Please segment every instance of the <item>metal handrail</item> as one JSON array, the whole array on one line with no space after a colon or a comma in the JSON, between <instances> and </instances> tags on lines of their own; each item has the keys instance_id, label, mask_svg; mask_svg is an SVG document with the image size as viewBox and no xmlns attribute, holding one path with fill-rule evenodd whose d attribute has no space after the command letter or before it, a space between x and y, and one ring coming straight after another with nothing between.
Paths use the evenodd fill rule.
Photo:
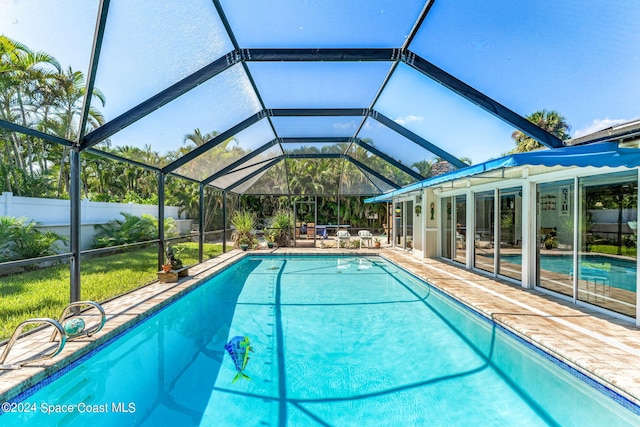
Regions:
<instances>
[{"instance_id":1,"label":"metal handrail","mask_svg":"<svg viewBox=\"0 0 640 427\"><path fill-rule=\"evenodd\" d=\"M156 244L160 242L159 238L151 240L140 242L128 243L120 245L91 249L88 249L81 251L81 255L88 255L104 253L108 252L112 252L123 249L128 249L143 246L148 246Z\"/></svg>"},{"instance_id":2,"label":"metal handrail","mask_svg":"<svg viewBox=\"0 0 640 427\"><path fill-rule=\"evenodd\" d=\"M72 253L64 253L60 254L33 258L24 259L18 260L8 261L0 263L0 268L5 268L20 267L26 265L35 264L49 261L53 261L61 259L67 259L72 257Z\"/></svg>"},{"instance_id":3,"label":"metal handrail","mask_svg":"<svg viewBox=\"0 0 640 427\"><path fill-rule=\"evenodd\" d=\"M19 368L24 364L51 358L55 356L61 352L66 342L66 336L62 325L56 320L48 318L33 318L24 321L17 326L11 338L6 345L2 355L0 355L0 370L13 369ZM25 326L31 324L42 324L47 323L51 325L55 328L53 335L54 337L58 332L61 337L58 347L53 351L42 356L34 359L25 360L24 362L17 365L5 365L4 363L11 349Z\"/></svg>"},{"instance_id":4,"label":"metal handrail","mask_svg":"<svg viewBox=\"0 0 640 427\"><path fill-rule=\"evenodd\" d=\"M68 304L57 321L62 324L71 310L75 308L80 308L84 306L89 305L97 309L101 315L101 320L94 325L75 334L70 334L63 328L63 333L67 340L71 340L83 336L89 337L101 330L106 322L106 313L100 304L92 301L79 301ZM54 332L50 339L51 342L55 340L56 333Z\"/></svg>"}]
</instances>

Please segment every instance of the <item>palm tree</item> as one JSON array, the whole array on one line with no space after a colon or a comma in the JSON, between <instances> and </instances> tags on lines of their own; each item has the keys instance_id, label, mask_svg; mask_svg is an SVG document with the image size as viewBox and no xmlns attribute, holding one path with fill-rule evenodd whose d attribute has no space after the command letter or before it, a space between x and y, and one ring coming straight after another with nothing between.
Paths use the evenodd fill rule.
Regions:
<instances>
[{"instance_id":1,"label":"palm tree","mask_svg":"<svg viewBox=\"0 0 640 427\"><path fill-rule=\"evenodd\" d=\"M60 71L60 65L53 57L43 52L34 52L24 45L5 36L0 36L0 118L27 127L35 128L42 117L38 110L43 100L43 89ZM28 170L29 178L34 178L35 174L33 166L33 148L41 144L36 144L33 137L21 135L14 132L3 132L4 136L1 141L4 149L4 158L0 159L8 172L4 174L6 190L21 194L20 179L19 175ZM22 151L23 146L27 146L27 156L26 161Z\"/></svg>"},{"instance_id":2,"label":"palm tree","mask_svg":"<svg viewBox=\"0 0 640 427\"><path fill-rule=\"evenodd\" d=\"M218 132L211 132L203 135L199 128L196 128L192 134L188 134L184 136L183 141L185 144L189 142L194 143L196 147L204 144L218 135ZM193 150L193 147L189 148Z\"/></svg>"},{"instance_id":3,"label":"palm tree","mask_svg":"<svg viewBox=\"0 0 640 427\"><path fill-rule=\"evenodd\" d=\"M61 72L52 79L53 83L48 86L48 92L51 98L47 104L43 104L42 108L47 111L45 118L40 125L43 131L48 131L73 142L78 139L86 89L84 74L78 71L73 71L70 66L66 71ZM68 156L69 148L63 147L59 165L57 190L59 197L63 190L68 180L68 167L65 163ZM97 128L103 124L105 120L101 112L94 107L90 107L85 131ZM104 94L98 89L94 88L91 98L98 100L103 106L106 102Z\"/></svg>"},{"instance_id":4,"label":"palm tree","mask_svg":"<svg viewBox=\"0 0 640 427\"><path fill-rule=\"evenodd\" d=\"M433 161L426 160L422 160L412 164L411 167L417 169L418 173L424 177L427 178L431 176L432 171Z\"/></svg>"},{"instance_id":5,"label":"palm tree","mask_svg":"<svg viewBox=\"0 0 640 427\"><path fill-rule=\"evenodd\" d=\"M466 164L467 165L472 165L473 163L472 159L468 157L459 157L459 160Z\"/></svg>"},{"instance_id":6,"label":"palm tree","mask_svg":"<svg viewBox=\"0 0 640 427\"><path fill-rule=\"evenodd\" d=\"M567 123L565 117L555 111L548 111L545 109L534 112L526 118L539 127L558 137L562 142L570 138L569 132L570 127ZM544 147L539 142L520 131L516 131L512 133L512 138L515 142L516 146L510 153L517 153L535 150Z\"/></svg>"},{"instance_id":7,"label":"palm tree","mask_svg":"<svg viewBox=\"0 0 640 427\"><path fill-rule=\"evenodd\" d=\"M0 35L0 118L47 133L56 135L69 141L76 141L83 131L99 127L105 122L101 113L92 106L89 110L89 114L85 129L80 129L86 89L84 75L69 68L63 71L57 60L47 53L33 51L21 43ZM4 166L4 182L6 189L19 195L40 181L46 182L47 176L55 171L49 169L49 165L57 163L58 183L58 196L62 193L68 179L68 165L64 164L70 149L55 144L50 145L34 137L13 132L2 132L3 136L0 140L3 150L0 160ZM95 88L91 96L104 105L105 98L99 89ZM88 180L87 170L83 177Z\"/></svg>"}]
</instances>

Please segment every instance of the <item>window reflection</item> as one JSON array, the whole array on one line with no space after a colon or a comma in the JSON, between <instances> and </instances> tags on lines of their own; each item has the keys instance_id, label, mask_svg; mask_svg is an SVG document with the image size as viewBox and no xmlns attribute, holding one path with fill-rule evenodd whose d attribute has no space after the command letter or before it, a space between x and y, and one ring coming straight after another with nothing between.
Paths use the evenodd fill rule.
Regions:
<instances>
[{"instance_id":1,"label":"window reflection","mask_svg":"<svg viewBox=\"0 0 640 427\"><path fill-rule=\"evenodd\" d=\"M407 250L413 250L413 234L414 204L415 203L411 200L405 202L406 232L404 244L404 248Z\"/></svg>"},{"instance_id":2,"label":"window reflection","mask_svg":"<svg viewBox=\"0 0 640 427\"><path fill-rule=\"evenodd\" d=\"M574 190L573 180L568 180L557 182L538 185L537 198L537 250L538 286L569 296L573 296L573 283L571 275L573 260L573 230L574 214L573 210Z\"/></svg>"},{"instance_id":3,"label":"window reflection","mask_svg":"<svg viewBox=\"0 0 640 427\"><path fill-rule=\"evenodd\" d=\"M403 202L396 202L394 209L394 229L395 239L396 239L394 244L397 246L403 246L403 231L404 227L403 218Z\"/></svg>"},{"instance_id":4,"label":"window reflection","mask_svg":"<svg viewBox=\"0 0 640 427\"><path fill-rule=\"evenodd\" d=\"M499 203L500 213L499 212L500 223L500 254L499 273L504 276L520 280L522 279L522 192L521 187L499 190L500 205Z\"/></svg>"},{"instance_id":5,"label":"window reflection","mask_svg":"<svg viewBox=\"0 0 640 427\"><path fill-rule=\"evenodd\" d=\"M494 200L495 198L493 190L489 192L477 193L475 196L475 227L474 231L475 241L475 246L474 267L480 269L490 272L494 272Z\"/></svg>"},{"instance_id":6,"label":"window reflection","mask_svg":"<svg viewBox=\"0 0 640 427\"><path fill-rule=\"evenodd\" d=\"M580 180L580 243L577 299L582 301L633 317L636 313L637 239L637 172L612 174L587 177Z\"/></svg>"},{"instance_id":7,"label":"window reflection","mask_svg":"<svg viewBox=\"0 0 640 427\"><path fill-rule=\"evenodd\" d=\"M466 263L466 195L455 196L455 211L454 209L456 226L455 239L455 256L454 260L462 263Z\"/></svg>"},{"instance_id":8,"label":"window reflection","mask_svg":"<svg viewBox=\"0 0 640 427\"><path fill-rule=\"evenodd\" d=\"M399 201L394 204L394 229L395 241L394 245L406 250L413 250L413 244L414 204L413 200L408 200L404 201Z\"/></svg>"},{"instance_id":9,"label":"window reflection","mask_svg":"<svg viewBox=\"0 0 640 427\"><path fill-rule=\"evenodd\" d=\"M452 220L451 197L445 197L440 200L441 208L441 214L442 222L441 227L442 231L441 236L441 253L443 258L451 259L452 255L451 249L452 231Z\"/></svg>"}]
</instances>

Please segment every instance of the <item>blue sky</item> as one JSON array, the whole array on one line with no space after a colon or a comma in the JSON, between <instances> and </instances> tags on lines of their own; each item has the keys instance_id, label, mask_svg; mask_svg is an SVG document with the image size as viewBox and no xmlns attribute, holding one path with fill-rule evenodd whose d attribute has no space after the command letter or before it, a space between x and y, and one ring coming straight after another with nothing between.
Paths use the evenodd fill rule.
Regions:
<instances>
[{"instance_id":1,"label":"blue sky","mask_svg":"<svg viewBox=\"0 0 640 427\"><path fill-rule=\"evenodd\" d=\"M410 49L522 115L527 115L539 109L557 110L564 115L572 126L572 136L580 136L612 122L627 121L640 117L640 107L636 101L640 92L638 81L640 65L640 32L636 29L640 18L640 2L629 0L611 2L570 0L557 1L495 0L485 3L472 0L458 0L454 2L436 1L428 19L422 27Z\"/></svg>"},{"instance_id":2,"label":"blue sky","mask_svg":"<svg viewBox=\"0 0 640 427\"><path fill-rule=\"evenodd\" d=\"M409 49L525 117L539 109L558 110L572 126L572 136L579 136L614 124L639 118L640 32L640 3L636 0L590 1L587 8L582 1L469 0L437 1ZM191 0L187 10L181 0L140 1L112 2L96 85L108 96L103 112L109 120L232 49L210 0ZM284 1L222 0L240 47L401 47L424 2L381 0L353 1L293 0ZM407 66L400 65L374 108L456 156L470 157L475 164L499 155L514 147L510 135L513 129ZM182 144L183 136L198 127L204 132L222 131L261 108L246 76L235 70L189 92L179 103L162 108L113 138L115 144L139 146L150 144L157 151L175 150ZM248 64L268 108L293 108L302 106L369 107L390 64L284 64ZM64 65L87 72L98 1L65 0L64 5L48 0L0 0L0 33L26 43L30 48L51 53ZM348 137L354 126L341 118L327 125L326 135L340 136L340 125ZM325 78L327 70L338 76L343 69L348 77L333 85ZM242 138L262 137L263 130L243 132ZM287 121L286 135L295 135L295 123ZM300 133L309 136L304 120L300 120ZM362 129L369 135L377 135L376 129Z\"/></svg>"}]
</instances>

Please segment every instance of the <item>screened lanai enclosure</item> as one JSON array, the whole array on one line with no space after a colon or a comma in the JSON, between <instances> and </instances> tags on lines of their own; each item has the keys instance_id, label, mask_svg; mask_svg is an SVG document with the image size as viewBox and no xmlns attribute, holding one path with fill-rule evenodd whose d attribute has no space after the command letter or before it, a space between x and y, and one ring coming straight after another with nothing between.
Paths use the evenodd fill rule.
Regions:
<instances>
[{"instance_id":1,"label":"screened lanai enclosure","mask_svg":"<svg viewBox=\"0 0 640 427\"><path fill-rule=\"evenodd\" d=\"M227 203L243 195L285 197L290 207L302 196L339 197L376 196L432 177L436 164L451 170L499 156L514 149L514 140L525 138L551 150L565 146L569 140L638 116L638 58L639 33L635 30L640 14L638 2L579 2L471 1L291 0L285 1L213 0L178 1L72 0L63 2L39 1L1 1L0 28L0 130L3 191L28 194L47 176L59 198L69 198L69 252L57 256L71 260L71 300L80 299L82 225L80 219L83 198L98 200L120 181L129 180L132 194L140 180L112 165L120 163L153 175L158 215L158 264L164 253L164 210L168 181L189 183L198 224L201 261L205 210L219 211L227 227ZM559 112L568 126L555 128L544 115L537 121L533 112Z\"/></svg>"}]
</instances>

